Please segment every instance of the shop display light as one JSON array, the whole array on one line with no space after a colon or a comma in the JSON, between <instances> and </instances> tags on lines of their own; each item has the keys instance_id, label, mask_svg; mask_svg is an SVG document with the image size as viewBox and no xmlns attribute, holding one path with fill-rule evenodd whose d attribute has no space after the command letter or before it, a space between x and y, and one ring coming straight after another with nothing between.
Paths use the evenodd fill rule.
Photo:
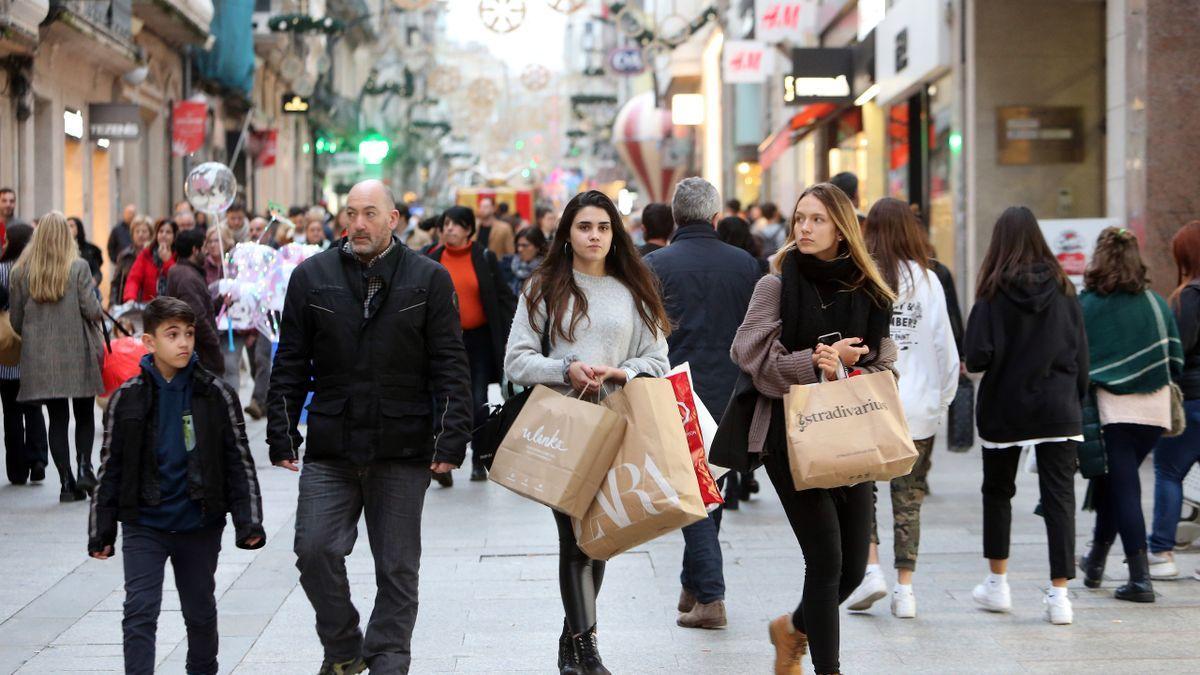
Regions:
<instances>
[{"instance_id":1,"label":"shop display light","mask_svg":"<svg viewBox=\"0 0 1200 675\"><path fill-rule=\"evenodd\" d=\"M386 157L390 150L390 144L386 138L377 133L370 133L361 140L358 147L358 154L361 161L367 165L380 165Z\"/></svg>"},{"instance_id":2,"label":"shop display light","mask_svg":"<svg viewBox=\"0 0 1200 675\"><path fill-rule=\"evenodd\" d=\"M672 124L679 126L695 126L703 124L705 118L704 113L704 96L700 94L677 94L672 97Z\"/></svg>"}]
</instances>

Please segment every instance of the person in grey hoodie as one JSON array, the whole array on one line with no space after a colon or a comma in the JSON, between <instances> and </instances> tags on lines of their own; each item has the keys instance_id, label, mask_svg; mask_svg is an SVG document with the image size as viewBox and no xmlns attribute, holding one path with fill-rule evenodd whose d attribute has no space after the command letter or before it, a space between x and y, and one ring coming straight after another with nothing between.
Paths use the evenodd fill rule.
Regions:
<instances>
[{"instance_id":1,"label":"person in grey hoodie","mask_svg":"<svg viewBox=\"0 0 1200 675\"><path fill-rule=\"evenodd\" d=\"M577 195L566 205L551 250L519 299L506 350L504 369L509 381L520 386L546 385L562 393L601 394L601 385L623 385L642 373L661 378L669 370L667 339L670 323L653 277L640 258L614 204L605 194L595 190ZM566 620L559 641L559 672L608 675L600 657L596 639L596 600L604 574L604 562L592 560L578 548L570 516L554 511L560 544L559 579ZM542 355L542 331L549 331L549 355Z\"/></svg>"}]
</instances>

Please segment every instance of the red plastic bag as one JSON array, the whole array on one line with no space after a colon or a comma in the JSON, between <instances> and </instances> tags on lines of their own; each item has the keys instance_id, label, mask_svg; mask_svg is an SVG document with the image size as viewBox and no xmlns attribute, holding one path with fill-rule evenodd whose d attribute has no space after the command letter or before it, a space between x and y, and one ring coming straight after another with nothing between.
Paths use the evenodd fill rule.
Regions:
<instances>
[{"instance_id":1,"label":"red plastic bag","mask_svg":"<svg viewBox=\"0 0 1200 675\"><path fill-rule=\"evenodd\" d=\"M711 511L725 502L714 479L706 458L706 453L692 387L689 364L683 364L666 376L672 384L692 458L702 498L707 510Z\"/></svg>"},{"instance_id":2,"label":"red plastic bag","mask_svg":"<svg viewBox=\"0 0 1200 675\"><path fill-rule=\"evenodd\" d=\"M124 337L111 340L111 353L106 353L101 374L105 388L105 398L110 397L120 386L140 372L140 359L149 352L140 339L132 337Z\"/></svg>"}]
</instances>

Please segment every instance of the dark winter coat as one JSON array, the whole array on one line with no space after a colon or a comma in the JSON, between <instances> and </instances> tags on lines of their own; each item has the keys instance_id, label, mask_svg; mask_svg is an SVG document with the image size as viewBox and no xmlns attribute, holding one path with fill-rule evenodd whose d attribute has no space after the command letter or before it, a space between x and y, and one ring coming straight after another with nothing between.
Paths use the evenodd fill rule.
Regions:
<instances>
[{"instance_id":1,"label":"dark winter coat","mask_svg":"<svg viewBox=\"0 0 1200 675\"><path fill-rule=\"evenodd\" d=\"M479 285L480 298L490 333L493 350L493 371L488 382L501 382L503 374L503 366L508 338L516 308L516 297L502 272L496 254L479 243L473 243L471 253L473 266ZM437 245L426 254L440 264L444 250L443 246Z\"/></svg>"},{"instance_id":2,"label":"dark winter coat","mask_svg":"<svg viewBox=\"0 0 1200 675\"><path fill-rule=\"evenodd\" d=\"M231 513L236 533L235 540L239 548L259 548L265 544L261 496L253 458L249 448L242 411L236 390L201 367L193 367L192 374L191 410L195 432L195 449L188 457L187 477L189 498L200 503L205 517ZM115 542L118 521L137 524L141 508L158 506L161 502L161 488L156 448L158 392L154 377L143 363L142 371L119 388L111 397L104 418L104 429L97 488L90 506L88 552L100 552ZM245 542L256 537L261 540L251 547Z\"/></svg>"},{"instance_id":3,"label":"dark winter coat","mask_svg":"<svg viewBox=\"0 0 1200 675\"><path fill-rule=\"evenodd\" d=\"M288 286L268 396L268 442L272 462L299 459L303 438L296 427L308 391L314 391L308 412L306 461L345 460L361 466L376 460L461 463L472 428L470 376L452 280L445 268L396 242L393 250L369 268L343 249L344 239L295 268ZM373 276L383 283L364 312L367 282Z\"/></svg>"},{"instance_id":4,"label":"dark winter coat","mask_svg":"<svg viewBox=\"0 0 1200 675\"><path fill-rule=\"evenodd\" d=\"M1184 368L1179 383L1186 401L1200 399L1200 282L1193 281L1183 288L1174 304L1174 312L1179 330L1184 357Z\"/></svg>"},{"instance_id":5,"label":"dark winter coat","mask_svg":"<svg viewBox=\"0 0 1200 675\"><path fill-rule=\"evenodd\" d=\"M191 260L182 259L167 272L165 295L177 298L187 303L196 314L195 335L195 351L199 356L201 364L212 373L219 375L223 374L225 366L213 311L213 304L205 278L205 272Z\"/></svg>"},{"instance_id":6,"label":"dark winter coat","mask_svg":"<svg viewBox=\"0 0 1200 675\"><path fill-rule=\"evenodd\" d=\"M664 303L674 328L668 338L670 363L674 366L689 361L697 394L711 413L719 419L730 399L739 370L730 357L730 349L735 334L742 323L756 284L761 275L758 263L748 252L720 241L711 223L700 222L682 226L675 231L670 245L647 255L644 260L660 281Z\"/></svg>"}]
</instances>

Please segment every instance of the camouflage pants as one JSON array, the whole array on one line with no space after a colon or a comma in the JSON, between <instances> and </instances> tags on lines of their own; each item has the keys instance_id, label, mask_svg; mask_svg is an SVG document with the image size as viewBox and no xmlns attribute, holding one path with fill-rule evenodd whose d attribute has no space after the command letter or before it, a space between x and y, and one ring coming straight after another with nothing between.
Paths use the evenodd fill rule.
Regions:
<instances>
[{"instance_id":1,"label":"camouflage pants","mask_svg":"<svg viewBox=\"0 0 1200 675\"><path fill-rule=\"evenodd\" d=\"M931 455L934 442L934 437L914 441L918 454L917 461L908 475L890 481L890 490L893 507L894 525L894 568L911 570L915 569L920 537L920 512L923 501L927 493L927 478L931 465ZM879 544L875 515L873 511L872 516L871 543Z\"/></svg>"}]
</instances>

